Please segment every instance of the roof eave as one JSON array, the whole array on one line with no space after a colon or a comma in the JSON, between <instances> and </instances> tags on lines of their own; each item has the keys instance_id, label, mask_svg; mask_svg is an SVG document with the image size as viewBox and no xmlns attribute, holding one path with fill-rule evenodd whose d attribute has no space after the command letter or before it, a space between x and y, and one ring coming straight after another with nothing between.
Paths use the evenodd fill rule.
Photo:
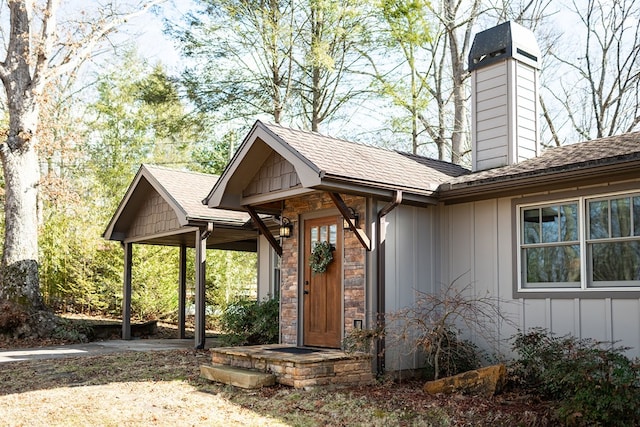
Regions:
<instances>
[{"instance_id":1,"label":"roof eave","mask_svg":"<svg viewBox=\"0 0 640 427\"><path fill-rule=\"evenodd\" d=\"M582 186L596 184L602 182L605 177L607 181L618 180L630 175L640 176L640 159L633 159L628 161L588 166L584 164L573 164L570 169L556 169L535 173L525 173L509 177L482 181L472 181L467 183L455 184L445 183L440 186L437 192L437 198L447 204L461 203L498 197L505 197L540 191L547 191L570 187L578 185Z\"/></svg>"},{"instance_id":2,"label":"roof eave","mask_svg":"<svg viewBox=\"0 0 640 427\"><path fill-rule=\"evenodd\" d=\"M244 221L240 220L231 220L218 218L206 217L200 217L195 216L191 217L187 217L187 226L204 226L209 223L214 223L216 227L227 228L245 228L248 220Z\"/></svg>"},{"instance_id":3,"label":"roof eave","mask_svg":"<svg viewBox=\"0 0 640 427\"><path fill-rule=\"evenodd\" d=\"M397 191L402 191L403 195L403 202L412 204L429 205L437 204L437 198L434 190L424 189L420 189L409 187L356 179L333 175L325 174L320 185L314 187L314 189L324 191L330 191L363 196L375 197L386 200L393 199Z\"/></svg>"}]
</instances>

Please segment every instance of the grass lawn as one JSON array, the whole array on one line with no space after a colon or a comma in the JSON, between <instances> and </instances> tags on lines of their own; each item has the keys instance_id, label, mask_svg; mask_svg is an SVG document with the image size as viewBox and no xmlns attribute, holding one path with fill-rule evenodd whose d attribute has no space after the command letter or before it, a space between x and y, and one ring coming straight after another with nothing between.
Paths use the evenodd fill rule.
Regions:
<instances>
[{"instance_id":1,"label":"grass lawn","mask_svg":"<svg viewBox=\"0 0 640 427\"><path fill-rule=\"evenodd\" d=\"M335 389L298 390L281 386L249 391L213 383L199 377L199 364L209 361L208 351L174 350L140 353L129 352L102 356L4 363L0 364L0 426L134 426L145 425L168 426L454 426L529 426L548 425L547 407L524 396L509 393L490 399L462 396L429 396L422 392L420 383L404 383L382 382L372 386Z\"/></svg>"}]
</instances>

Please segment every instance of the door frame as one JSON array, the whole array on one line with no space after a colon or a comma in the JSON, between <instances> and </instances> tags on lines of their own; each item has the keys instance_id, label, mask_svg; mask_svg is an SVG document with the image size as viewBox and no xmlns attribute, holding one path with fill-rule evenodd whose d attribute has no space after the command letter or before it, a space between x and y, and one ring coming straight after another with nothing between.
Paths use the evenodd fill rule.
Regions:
<instances>
[{"instance_id":1,"label":"door frame","mask_svg":"<svg viewBox=\"0 0 640 427\"><path fill-rule=\"evenodd\" d=\"M305 221L326 217L336 216L337 217L341 216L339 211L335 208L317 210L299 215L298 240L298 287L298 313L297 336L298 346L304 346L304 267L304 252L306 240L305 227ZM340 281L340 341L344 340L344 266L341 262ZM339 256L341 260L344 260L344 233L343 231L341 249L340 253L335 252L335 256ZM337 224L340 228L341 221Z\"/></svg>"}]
</instances>

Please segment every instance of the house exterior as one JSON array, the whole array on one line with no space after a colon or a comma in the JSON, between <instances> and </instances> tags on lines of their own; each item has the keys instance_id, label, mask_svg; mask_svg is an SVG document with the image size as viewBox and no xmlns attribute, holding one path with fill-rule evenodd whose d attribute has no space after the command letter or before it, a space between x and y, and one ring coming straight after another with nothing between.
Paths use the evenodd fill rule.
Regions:
<instances>
[{"instance_id":1,"label":"house exterior","mask_svg":"<svg viewBox=\"0 0 640 427\"><path fill-rule=\"evenodd\" d=\"M271 257L260 262L279 271L280 342L300 346L340 348L344 338L353 328L373 328L385 321L383 316L413 304L416 292L435 292L454 281L473 295L490 295L502 300L500 310L514 323L502 325L492 333L504 340L518 331L541 326L553 332L610 341L631 347L630 355L640 355L640 133L633 133L541 151L538 136L537 78L541 54L531 32L510 21L478 34L468 58L472 77L473 125L473 171L449 163L353 143L314 133L256 122L227 168L203 202L212 208L248 212L262 232L257 245ZM377 362L378 371L419 367L421 360L399 348L387 348ZM324 241L334 246L333 259L324 273L314 273L309 265L314 243ZM293 226L291 237L276 236L260 225L260 215L268 215ZM509 344L504 342L502 350L508 353Z\"/></svg>"},{"instance_id":2,"label":"house exterior","mask_svg":"<svg viewBox=\"0 0 640 427\"><path fill-rule=\"evenodd\" d=\"M489 331L499 340L533 327L544 327L555 333L611 341L630 347L629 355L640 356L640 133L632 133L541 151L538 140L538 71L541 55L532 32L510 21L476 35L469 57L469 68L472 73L472 171L444 162L256 121L220 178L212 180L208 188L196 183L188 186L216 216L203 221L180 214L182 227L197 235L187 240L204 247L224 236L224 227L207 228L208 222L224 221L224 211L238 221L227 231L242 231L241 241L252 235L259 255L258 294L261 298L276 294L280 297L280 343L298 346L341 348L344 338L354 329L372 329L383 324L387 315L414 304L417 292L434 293L453 282L471 296L489 295L500 300L500 311L512 321ZM160 172L140 172L104 235L130 244L136 241L127 231L136 214L135 200L149 197L138 186ZM418 368L422 363L419 356L380 341L375 351L377 371ZM310 261L315 243L329 242L333 259L324 271L313 272ZM171 200L171 192L186 193L181 186L165 193L164 200ZM481 341L474 331L464 331L469 338ZM509 342L502 341L502 352L509 353ZM167 233L151 234L158 239ZM164 195L160 185L153 186Z\"/></svg>"}]
</instances>

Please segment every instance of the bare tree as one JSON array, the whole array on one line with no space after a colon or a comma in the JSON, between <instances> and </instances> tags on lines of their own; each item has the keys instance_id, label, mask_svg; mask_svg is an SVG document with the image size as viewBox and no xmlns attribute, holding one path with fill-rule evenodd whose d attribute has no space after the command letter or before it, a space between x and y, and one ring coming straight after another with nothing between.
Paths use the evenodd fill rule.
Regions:
<instances>
[{"instance_id":1,"label":"bare tree","mask_svg":"<svg viewBox=\"0 0 640 427\"><path fill-rule=\"evenodd\" d=\"M572 43L581 47L580 52L575 49L558 49L550 52L556 60L570 71L560 75L556 86L549 91L568 118L571 130L582 139L598 138L636 130L640 121L640 28L637 23L640 18L640 5L637 1L625 0L602 1L598 0L587 0L586 3L573 1L573 12L577 18L583 37L579 44ZM555 143L559 144L563 138L558 136Z\"/></svg>"},{"instance_id":2,"label":"bare tree","mask_svg":"<svg viewBox=\"0 0 640 427\"><path fill-rule=\"evenodd\" d=\"M463 163L463 157L468 150L468 96L466 88L469 74L466 70L466 56L470 46L472 32L477 19L487 10L482 7L482 0L443 0L441 1L428 3L429 13L428 18L431 22L429 43L425 47L429 63L422 73L428 83L431 99L428 107L418 113L418 119L426 132L437 147L439 159L444 160L449 150L451 162L458 164Z\"/></svg>"},{"instance_id":3,"label":"bare tree","mask_svg":"<svg viewBox=\"0 0 640 427\"><path fill-rule=\"evenodd\" d=\"M513 20L534 29L547 15L551 0L490 1L474 0L442 0L431 4L431 12L434 24L431 36L432 42L429 49L432 60L428 74L433 104L420 116L423 126L438 147L439 158L444 160L448 148L450 152L450 159L453 163L460 164L465 162L465 157L469 152L469 117L467 84L470 76L467 70L467 56L471 46L473 32L477 30L478 24L492 25L509 20Z\"/></svg>"},{"instance_id":4,"label":"bare tree","mask_svg":"<svg viewBox=\"0 0 640 427\"><path fill-rule=\"evenodd\" d=\"M102 40L133 14L115 14L110 6L100 10L101 15L91 22L58 23L59 0L40 2L25 0L7 0L3 6L9 10L9 34L5 38L5 58L0 64L0 75L6 95L6 108L9 118L8 131L0 148L5 184L5 235L2 262L2 285L0 289L0 300L10 302L28 312L44 309L39 285L38 266L37 206L40 177L38 154L38 129L40 113L44 100L43 95L48 82L57 77L73 71L85 60ZM146 11L154 2L149 2L137 9L135 13Z\"/></svg>"},{"instance_id":5,"label":"bare tree","mask_svg":"<svg viewBox=\"0 0 640 427\"><path fill-rule=\"evenodd\" d=\"M466 84L469 74L466 70L466 57L474 24L482 13L480 0L443 0L434 2L422 1L383 1L378 4L379 14L382 22L381 37L376 47L384 50L375 54L363 53L368 59L373 70L371 76L380 88L379 93L405 111L411 124L410 129L413 154L418 154L419 147L432 143L436 144L439 160L445 160L448 156L454 163L461 163L466 149L468 137L467 101ZM380 58L387 58L391 61L397 61L396 66L380 65Z\"/></svg>"}]
</instances>

